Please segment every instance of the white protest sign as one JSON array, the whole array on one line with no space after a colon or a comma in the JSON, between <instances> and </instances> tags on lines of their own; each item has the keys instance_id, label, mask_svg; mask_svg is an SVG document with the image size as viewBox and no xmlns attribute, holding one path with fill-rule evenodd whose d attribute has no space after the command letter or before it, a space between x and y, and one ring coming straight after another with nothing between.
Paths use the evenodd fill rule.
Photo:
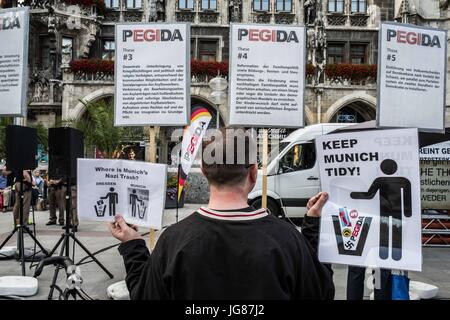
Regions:
<instances>
[{"instance_id":1,"label":"white protest sign","mask_svg":"<svg viewBox=\"0 0 450 320\"><path fill-rule=\"evenodd\" d=\"M391 269L420 271L422 263L421 248L421 222L418 135L417 129L397 129L395 130L377 130L326 135L317 138L316 143L322 191L329 193L329 198L322 211L319 247L319 259L323 262Z\"/></svg>"},{"instance_id":2,"label":"white protest sign","mask_svg":"<svg viewBox=\"0 0 450 320\"><path fill-rule=\"evenodd\" d=\"M420 148L420 160L450 160L450 141L446 141L440 143Z\"/></svg>"},{"instance_id":3,"label":"white protest sign","mask_svg":"<svg viewBox=\"0 0 450 320\"><path fill-rule=\"evenodd\" d=\"M230 30L230 100L230 125L265 127L302 127L304 123L305 50L305 28L300 26L272 25L254 25L232 24Z\"/></svg>"},{"instance_id":4,"label":"white protest sign","mask_svg":"<svg viewBox=\"0 0 450 320\"><path fill-rule=\"evenodd\" d=\"M28 73L28 45L29 23L29 10L28 7L16 8L0 10L0 45L0 115L15 116L26 116L27 101Z\"/></svg>"},{"instance_id":5,"label":"white protest sign","mask_svg":"<svg viewBox=\"0 0 450 320\"><path fill-rule=\"evenodd\" d=\"M121 214L128 223L155 229L161 229L162 223L162 215L164 210L166 190L166 165L126 160L82 159L77 159L77 178L78 192L77 207L80 220L104 221L111 222L116 214Z\"/></svg>"},{"instance_id":6,"label":"white protest sign","mask_svg":"<svg viewBox=\"0 0 450 320\"><path fill-rule=\"evenodd\" d=\"M443 131L445 120L446 65L447 61L447 31L428 28L420 28L416 26L392 23L382 23L380 28L379 37L378 72L378 96L377 125L384 127L416 127L424 131Z\"/></svg>"},{"instance_id":7,"label":"white protest sign","mask_svg":"<svg viewBox=\"0 0 450 320\"><path fill-rule=\"evenodd\" d=\"M436 144L420 148L420 160L421 194L421 204L423 209L441 209L445 210L450 208L450 140Z\"/></svg>"},{"instance_id":8,"label":"white protest sign","mask_svg":"<svg viewBox=\"0 0 450 320\"><path fill-rule=\"evenodd\" d=\"M115 24L116 57L115 62L115 125L122 126L150 125L165 126L183 126L188 124L190 105L190 25L183 23L168 24L160 23L144 23L122 24Z\"/></svg>"}]
</instances>

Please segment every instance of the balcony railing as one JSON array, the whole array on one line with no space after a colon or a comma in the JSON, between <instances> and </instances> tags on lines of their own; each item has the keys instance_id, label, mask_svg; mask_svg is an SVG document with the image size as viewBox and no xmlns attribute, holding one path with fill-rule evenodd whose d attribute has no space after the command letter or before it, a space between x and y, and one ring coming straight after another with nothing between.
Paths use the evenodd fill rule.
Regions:
<instances>
[{"instance_id":1,"label":"balcony railing","mask_svg":"<svg viewBox=\"0 0 450 320\"><path fill-rule=\"evenodd\" d=\"M73 74L75 81L112 81L114 78L114 61L110 60L90 59L81 59L79 60L72 60L69 65L69 69Z\"/></svg>"},{"instance_id":2,"label":"balcony railing","mask_svg":"<svg viewBox=\"0 0 450 320\"><path fill-rule=\"evenodd\" d=\"M114 61L110 60L90 59L81 59L77 60L72 60L67 71L73 74L73 81L101 81L110 82L114 80ZM212 62L193 60L191 62L191 82L195 84L205 84L211 79L219 74L224 77L228 77L228 62Z\"/></svg>"}]
</instances>

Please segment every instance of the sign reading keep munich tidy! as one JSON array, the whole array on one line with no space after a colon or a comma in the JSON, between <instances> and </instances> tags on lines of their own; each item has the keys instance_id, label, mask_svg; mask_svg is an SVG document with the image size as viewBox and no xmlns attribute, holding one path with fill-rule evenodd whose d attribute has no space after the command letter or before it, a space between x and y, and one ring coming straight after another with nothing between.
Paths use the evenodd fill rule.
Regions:
<instances>
[{"instance_id":1,"label":"sign reading keep munich tidy!","mask_svg":"<svg viewBox=\"0 0 450 320\"><path fill-rule=\"evenodd\" d=\"M27 7L0 10L0 49L0 102L0 115L11 116L26 116L26 109L27 105L26 96L28 80L28 44L29 22L29 11Z\"/></svg>"},{"instance_id":2,"label":"sign reading keep munich tidy!","mask_svg":"<svg viewBox=\"0 0 450 320\"><path fill-rule=\"evenodd\" d=\"M254 25L232 24L230 30L231 34L230 65L230 93L229 97L230 111L230 125L264 127L302 127L304 123L304 90L305 68L305 27L295 26L267 25Z\"/></svg>"},{"instance_id":3,"label":"sign reading keep munich tidy!","mask_svg":"<svg viewBox=\"0 0 450 320\"><path fill-rule=\"evenodd\" d=\"M154 125L161 126L183 126L188 124L190 105L190 28L189 24L180 23L172 24L138 23L134 24L116 24L115 35L116 50L115 71L115 125L122 126Z\"/></svg>"},{"instance_id":4,"label":"sign reading keep munich tidy!","mask_svg":"<svg viewBox=\"0 0 450 320\"><path fill-rule=\"evenodd\" d=\"M447 55L447 31L394 23L383 23L380 28L379 39L379 48L378 101L377 124L383 127L416 127L423 131L443 131L445 120L445 94L446 90L445 81L447 71L446 67Z\"/></svg>"}]
</instances>

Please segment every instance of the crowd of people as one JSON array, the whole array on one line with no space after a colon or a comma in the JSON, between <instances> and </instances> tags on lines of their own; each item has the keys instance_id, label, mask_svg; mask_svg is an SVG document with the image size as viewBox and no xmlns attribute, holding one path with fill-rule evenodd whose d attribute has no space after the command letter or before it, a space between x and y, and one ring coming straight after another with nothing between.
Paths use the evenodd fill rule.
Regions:
<instances>
[{"instance_id":1,"label":"crowd of people","mask_svg":"<svg viewBox=\"0 0 450 320\"><path fill-rule=\"evenodd\" d=\"M20 173L16 174L9 170L5 165L0 171L0 207L4 213L12 209L14 220L14 227L21 222L24 225L32 225L34 222L30 212L37 210L45 210L48 208L50 213L49 220L46 224L47 226L59 224L61 226L65 225L66 190L67 186L63 179L55 179L48 176L47 170L34 169L34 171L30 170L24 170ZM70 226L74 232L78 230L78 221L76 205L76 199L77 189L75 183L71 187L71 201ZM21 180L23 189L23 220L20 222L19 213L19 194L21 186ZM57 210L59 214L56 214Z\"/></svg>"}]
</instances>

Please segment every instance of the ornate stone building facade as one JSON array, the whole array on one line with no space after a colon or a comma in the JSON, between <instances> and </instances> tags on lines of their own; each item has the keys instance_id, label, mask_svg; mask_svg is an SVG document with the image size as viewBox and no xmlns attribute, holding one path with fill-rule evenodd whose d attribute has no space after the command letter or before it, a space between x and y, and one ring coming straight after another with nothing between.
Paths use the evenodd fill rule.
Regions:
<instances>
[{"instance_id":1,"label":"ornate stone building facade","mask_svg":"<svg viewBox=\"0 0 450 320\"><path fill-rule=\"evenodd\" d=\"M229 48L229 24L233 22L248 23L293 24L307 25L308 31L307 49L308 69L306 96L306 118L308 124L335 121L361 121L375 119L376 92L375 77L370 71L376 63L378 26L381 20L392 20L400 10L397 1L363 0L91 0L65 0L61 1L51 0L2 0L2 7L26 5L31 7L29 99L30 103L28 121L41 122L49 126L61 118L75 118L83 116L84 106L79 100L92 101L113 96L113 74L102 71L74 71L69 65L71 60L88 59L114 60L114 23L119 22L161 21L168 22L188 22L192 24L191 54L193 59L208 63L227 61ZM228 117L227 101L218 107L209 100L208 76L193 77L191 90L193 103L204 103L215 115L214 123L225 124ZM420 13L409 12L411 19L419 19ZM441 0L441 9L448 5ZM342 64L347 67L342 71Z\"/></svg>"}]
</instances>

